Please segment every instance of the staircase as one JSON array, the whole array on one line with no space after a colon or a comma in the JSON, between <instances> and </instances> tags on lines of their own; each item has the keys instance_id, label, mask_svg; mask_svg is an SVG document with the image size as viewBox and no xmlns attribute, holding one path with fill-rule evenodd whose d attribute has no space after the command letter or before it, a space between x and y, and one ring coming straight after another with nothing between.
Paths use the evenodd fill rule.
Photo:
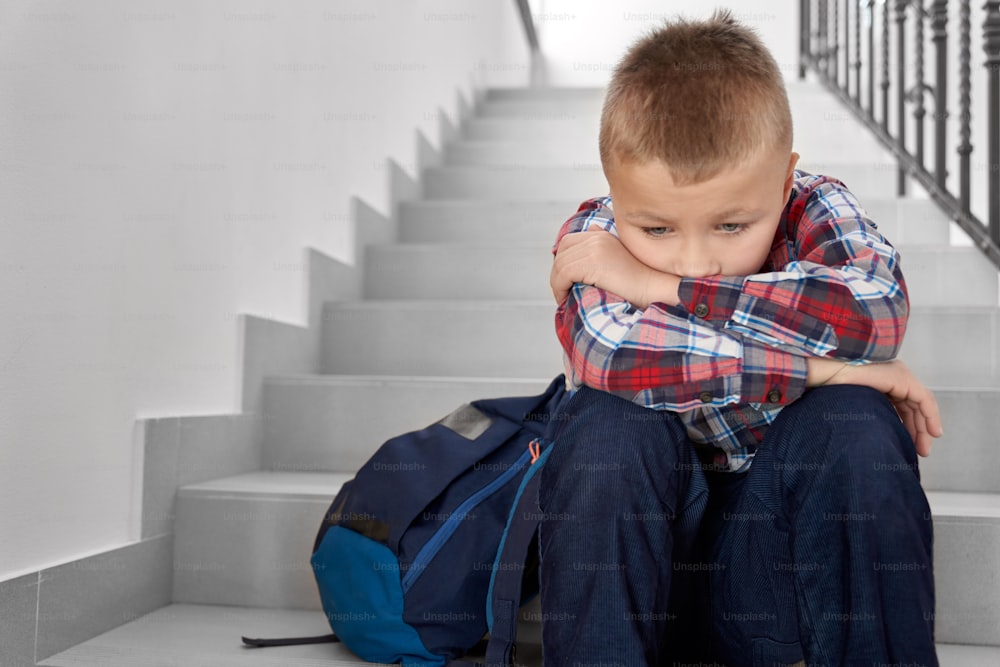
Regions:
<instances>
[{"instance_id":1,"label":"staircase","mask_svg":"<svg viewBox=\"0 0 1000 667\"><path fill-rule=\"evenodd\" d=\"M443 164L423 170L423 198L400 204L398 241L367 246L363 263L363 300L324 304L321 374L267 377L264 387L264 470L183 486L177 490L174 529L173 603L38 663L55 667L95 666L361 665L342 645L245 650L239 636L309 635L327 632L308 562L313 537L332 496L380 443L392 435L426 425L469 399L540 392L561 369L561 352L553 332L553 302L548 290L550 247L559 226L585 198L607 192L596 150L600 90L572 89L489 90L458 138L444 147ZM883 232L900 250L913 308L901 357L937 392L947 433L921 468L935 520L938 641L942 666L1000 664L1000 478L994 461L1000 427L1000 364L997 272L974 248L949 245L949 223L927 199L893 200L895 165L817 85L789 83L802 169L839 176L857 194ZM526 645L520 659L539 666L538 625L528 613L523 620Z\"/></svg>"}]
</instances>

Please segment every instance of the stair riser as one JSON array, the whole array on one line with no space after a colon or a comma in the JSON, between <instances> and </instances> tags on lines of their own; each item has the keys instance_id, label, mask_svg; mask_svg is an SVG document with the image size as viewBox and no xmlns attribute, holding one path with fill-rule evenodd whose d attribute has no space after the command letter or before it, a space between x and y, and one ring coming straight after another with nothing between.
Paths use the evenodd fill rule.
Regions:
<instances>
[{"instance_id":1,"label":"stair riser","mask_svg":"<svg viewBox=\"0 0 1000 667\"><path fill-rule=\"evenodd\" d=\"M562 224L574 214L582 201L567 200L563 202L498 202L494 204L479 202L437 204L425 202L401 205L400 241L404 243L472 243L488 242L499 237L516 239L520 242L534 244L542 246L553 243Z\"/></svg>"},{"instance_id":2,"label":"stair riser","mask_svg":"<svg viewBox=\"0 0 1000 667\"><path fill-rule=\"evenodd\" d=\"M321 608L309 559L316 533L337 489L332 489L330 498L313 500L295 499L213 497L190 498L179 492L176 502L175 551L173 597L174 602L280 608Z\"/></svg>"},{"instance_id":3,"label":"stair riser","mask_svg":"<svg viewBox=\"0 0 1000 667\"><path fill-rule=\"evenodd\" d=\"M331 489L328 498L313 500L263 500L184 497L178 499L177 561L175 575L175 601L254 606L317 609L318 604L308 560L311 547L323 516L338 489ZM963 521L949 517L935 519L935 580L938 596L936 639L942 642L985 643L995 640L1000 623L1000 578L995 576L993 564L982 555L1000 553L1000 522L985 520ZM979 601L973 609L969 607L971 600Z\"/></svg>"},{"instance_id":4,"label":"stair riser","mask_svg":"<svg viewBox=\"0 0 1000 667\"><path fill-rule=\"evenodd\" d=\"M551 245L521 246L444 246L383 245L367 247L365 297L376 299L551 299L548 286L551 263ZM997 306L997 278L995 270L974 248L953 249L945 252L933 248L911 247L900 249L912 306L935 305L960 306L967 305Z\"/></svg>"},{"instance_id":5,"label":"stair riser","mask_svg":"<svg viewBox=\"0 0 1000 667\"><path fill-rule=\"evenodd\" d=\"M562 223L574 214L582 201L567 200L563 202L505 202L485 205L481 202L431 202L405 203L401 207L400 241L406 243L476 243L494 241L502 231L505 236L526 243L548 244L553 242ZM947 245L949 241L948 219L932 204L924 200L893 200L866 198L862 203L879 230L895 246L908 245Z\"/></svg>"},{"instance_id":6,"label":"stair riser","mask_svg":"<svg viewBox=\"0 0 1000 667\"><path fill-rule=\"evenodd\" d=\"M437 420L458 406L477 398L535 394L543 390L553 373L534 382L495 381L479 382L457 379L439 382L387 380L365 384L325 382L321 384L272 382L265 386L265 470L309 472L332 471L354 472L366 461L382 442L398 434L423 427ZM942 390L935 390L946 432L935 444L932 456L920 460L922 480L926 489L1000 493L1000 477L991 466L973 465L969 462L990 460L994 454L1000 429L1000 395L995 391Z\"/></svg>"},{"instance_id":7,"label":"stair riser","mask_svg":"<svg viewBox=\"0 0 1000 667\"><path fill-rule=\"evenodd\" d=\"M510 380L480 381L457 379L449 381L414 380L349 381L312 383L266 382L263 394L266 418L264 422L264 470L311 472L318 471L357 471L384 440L405 432L425 427L446 415L462 404L482 398L540 394L556 373L545 375L538 373L538 380L518 381Z\"/></svg>"},{"instance_id":8,"label":"stair riser","mask_svg":"<svg viewBox=\"0 0 1000 667\"><path fill-rule=\"evenodd\" d=\"M990 462L995 458L1000 442L1000 391L944 390L934 392L940 408L945 435L935 441L931 455L919 460L921 483L925 489L981 493L1000 493L1000 474Z\"/></svg>"},{"instance_id":9,"label":"stair riser","mask_svg":"<svg viewBox=\"0 0 1000 667\"><path fill-rule=\"evenodd\" d=\"M448 309L431 306L419 309L408 308L328 307L324 313L323 372L338 374L365 374L506 377L552 377L562 371L561 357L562 351L554 332L553 320L554 304L535 307Z\"/></svg>"},{"instance_id":10,"label":"stair riser","mask_svg":"<svg viewBox=\"0 0 1000 667\"><path fill-rule=\"evenodd\" d=\"M936 642L997 645L1000 641L1000 578L997 574L996 559L1000 551L1000 521L985 519L947 517L934 521L934 560L936 596L935 629ZM983 662L961 664L989 664Z\"/></svg>"},{"instance_id":11,"label":"stair riser","mask_svg":"<svg viewBox=\"0 0 1000 667\"><path fill-rule=\"evenodd\" d=\"M562 352L554 333L554 304L550 302L484 307L473 304L453 304L437 302L424 305L387 303L383 307L329 304L324 312L324 373L361 374L510 377L537 377L559 373ZM984 359L976 350L995 349L1000 311L989 309L938 312L924 308L912 312L900 356L923 381L931 385L954 386L957 379L963 379L967 386L1000 386L1000 372L995 359ZM941 339L960 331L965 343L941 347Z\"/></svg>"},{"instance_id":12,"label":"stair riser","mask_svg":"<svg viewBox=\"0 0 1000 667\"><path fill-rule=\"evenodd\" d=\"M589 164L578 167L524 169L523 167L435 168L424 170L424 192L428 199L484 199L521 201L528 200L582 200L607 193L609 189L602 170Z\"/></svg>"},{"instance_id":13,"label":"stair riser","mask_svg":"<svg viewBox=\"0 0 1000 667\"><path fill-rule=\"evenodd\" d=\"M583 117L589 120L599 119L603 104L603 94L594 94L590 96L582 96L576 100L569 103L553 99L514 100L486 100L476 108L476 114L477 118L534 119L550 120L562 118L568 115Z\"/></svg>"},{"instance_id":14,"label":"stair riser","mask_svg":"<svg viewBox=\"0 0 1000 667\"><path fill-rule=\"evenodd\" d=\"M932 386L967 388L1000 386L1000 351L997 346L1000 339L1000 313L994 309L972 309L965 312L955 309L931 310L921 309L912 313L899 355L923 381Z\"/></svg>"},{"instance_id":15,"label":"stair riser","mask_svg":"<svg viewBox=\"0 0 1000 667\"><path fill-rule=\"evenodd\" d=\"M603 100L605 92L604 88L539 87L520 88L511 87L507 88L495 88L488 90L485 99L485 103L502 102L512 102L510 103L545 101L558 101L564 104L570 104L582 102L589 103L598 100Z\"/></svg>"},{"instance_id":16,"label":"stair riser","mask_svg":"<svg viewBox=\"0 0 1000 667\"><path fill-rule=\"evenodd\" d=\"M506 140L455 142L445 147L445 164L451 166L538 167L585 167L596 168L600 167L600 155L595 141L587 142L573 142L563 145L537 144Z\"/></svg>"}]
</instances>

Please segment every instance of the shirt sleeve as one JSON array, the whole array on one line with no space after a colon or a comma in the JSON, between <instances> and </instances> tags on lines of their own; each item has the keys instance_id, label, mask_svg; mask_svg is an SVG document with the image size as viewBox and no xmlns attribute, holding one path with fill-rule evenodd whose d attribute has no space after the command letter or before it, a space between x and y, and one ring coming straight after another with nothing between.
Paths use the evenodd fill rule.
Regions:
<instances>
[{"instance_id":1,"label":"shirt sleeve","mask_svg":"<svg viewBox=\"0 0 1000 667\"><path fill-rule=\"evenodd\" d=\"M682 304L711 324L760 343L817 356L825 356L861 362L893 360L902 344L910 305L897 251L884 239L852 193L838 180L824 176L804 175L783 216L789 261L780 270L743 277L683 278L678 292Z\"/></svg>"},{"instance_id":2,"label":"shirt sleeve","mask_svg":"<svg viewBox=\"0 0 1000 667\"><path fill-rule=\"evenodd\" d=\"M717 406L740 403L788 404L805 391L806 365L804 357L714 327L681 308L652 303L645 309L637 309L620 297L596 287L576 284L556 311L556 328L573 382L606 391L651 408L681 411L708 405ZM562 225L555 247L565 234L589 229L595 225L615 234L613 219L606 197L585 201L575 216Z\"/></svg>"}]
</instances>

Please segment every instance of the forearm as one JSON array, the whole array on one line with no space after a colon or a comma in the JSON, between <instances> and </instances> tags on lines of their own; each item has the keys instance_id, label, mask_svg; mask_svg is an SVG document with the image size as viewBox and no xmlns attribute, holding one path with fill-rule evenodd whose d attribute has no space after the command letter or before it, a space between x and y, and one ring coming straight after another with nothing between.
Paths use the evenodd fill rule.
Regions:
<instances>
[{"instance_id":1,"label":"forearm","mask_svg":"<svg viewBox=\"0 0 1000 667\"><path fill-rule=\"evenodd\" d=\"M568 369L578 383L606 391L657 409L686 410L705 405L719 406L740 403L786 404L798 398L806 388L806 363L804 357L762 345L700 324L681 310L654 304L642 311L614 296L594 287L576 286L556 312L557 335L566 354Z\"/></svg>"}]
</instances>

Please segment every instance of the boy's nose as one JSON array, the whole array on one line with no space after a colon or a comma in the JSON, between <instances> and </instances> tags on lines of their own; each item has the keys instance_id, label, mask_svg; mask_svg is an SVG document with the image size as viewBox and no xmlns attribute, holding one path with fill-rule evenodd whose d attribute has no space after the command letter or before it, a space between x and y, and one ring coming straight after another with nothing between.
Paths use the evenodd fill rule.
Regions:
<instances>
[{"instance_id":1,"label":"boy's nose","mask_svg":"<svg viewBox=\"0 0 1000 667\"><path fill-rule=\"evenodd\" d=\"M719 274L720 270L717 262L713 261L710 257L693 253L684 253L678 262L676 274L683 277L696 278L703 278Z\"/></svg>"}]
</instances>

